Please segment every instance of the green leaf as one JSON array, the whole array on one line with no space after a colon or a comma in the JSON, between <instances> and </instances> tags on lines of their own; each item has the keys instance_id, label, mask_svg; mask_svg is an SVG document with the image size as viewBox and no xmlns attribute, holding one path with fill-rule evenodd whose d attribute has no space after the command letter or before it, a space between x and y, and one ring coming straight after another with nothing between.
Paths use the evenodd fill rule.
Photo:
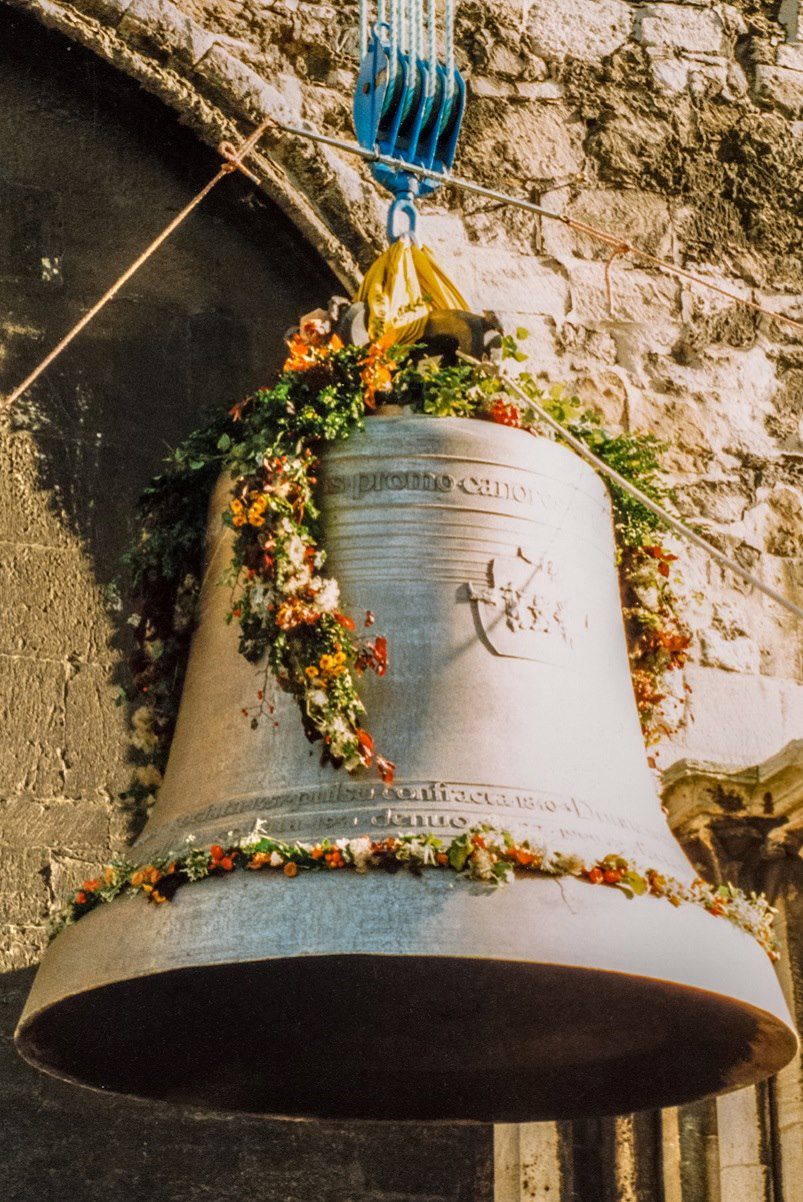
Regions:
<instances>
[{"instance_id":1,"label":"green leaf","mask_svg":"<svg viewBox=\"0 0 803 1202\"><path fill-rule=\"evenodd\" d=\"M449 851L449 861L452 868L459 872L463 870L469 857L471 849L470 842L466 839L460 839L454 841L451 845Z\"/></svg>"},{"instance_id":2,"label":"green leaf","mask_svg":"<svg viewBox=\"0 0 803 1202\"><path fill-rule=\"evenodd\" d=\"M632 892L637 895L643 895L647 890L647 882L640 874L631 870L626 872L622 879L622 883L627 885Z\"/></svg>"},{"instance_id":3,"label":"green leaf","mask_svg":"<svg viewBox=\"0 0 803 1202\"><path fill-rule=\"evenodd\" d=\"M225 432L219 439L217 443L217 449L226 452L231 446L232 441L230 435Z\"/></svg>"}]
</instances>

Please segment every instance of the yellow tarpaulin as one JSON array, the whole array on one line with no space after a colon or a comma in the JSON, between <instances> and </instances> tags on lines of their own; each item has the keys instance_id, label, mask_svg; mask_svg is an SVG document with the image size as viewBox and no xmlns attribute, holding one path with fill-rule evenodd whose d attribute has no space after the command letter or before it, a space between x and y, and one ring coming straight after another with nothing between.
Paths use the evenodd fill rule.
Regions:
<instances>
[{"instance_id":1,"label":"yellow tarpaulin","mask_svg":"<svg viewBox=\"0 0 803 1202\"><path fill-rule=\"evenodd\" d=\"M366 273L355 300L367 302L369 334L372 340L392 330L396 336L395 341L409 345L420 341L430 312L437 309L465 310L469 307L462 295L437 264L429 248L417 246L407 238L399 238L379 257Z\"/></svg>"}]
</instances>

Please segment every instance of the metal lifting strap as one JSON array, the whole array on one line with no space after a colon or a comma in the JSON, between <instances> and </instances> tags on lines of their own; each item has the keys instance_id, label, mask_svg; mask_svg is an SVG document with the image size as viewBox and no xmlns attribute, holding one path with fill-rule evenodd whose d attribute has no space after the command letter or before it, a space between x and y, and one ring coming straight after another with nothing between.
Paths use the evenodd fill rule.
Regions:
<instances>
[{"instance_id":1,"label":"metal lifting strap","mask_svg":"<svg viewBox=\"0 0 803 1202\"><path fill-rule=\"evenodd\" d=\"M415 199L433 192L440 182L437 176L449 171L454 158L465 102L465 85L454 60L454 0L444 0L443 63L438 58L438 0L426 0L426 28L425 23L425 0L376 0L376 20L371 24L372 0L359 0L361 61L354 101L354 125L360 145L371 152L396 160L403 165L391 167L377 161L370 168L378 182L395 196L387 226L391 242L404 235L415 237ZM435 178L423 178L417 170L404 171L404 165L433 172ZM389 7L389 21L383 20Z\"/></svg>"}]
</instances>

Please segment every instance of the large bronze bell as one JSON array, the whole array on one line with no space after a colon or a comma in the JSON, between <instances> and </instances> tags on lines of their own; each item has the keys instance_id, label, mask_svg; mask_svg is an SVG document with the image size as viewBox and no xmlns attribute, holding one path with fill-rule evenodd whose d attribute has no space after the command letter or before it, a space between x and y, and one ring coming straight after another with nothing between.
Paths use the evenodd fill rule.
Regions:
<instances>
[{"instance_id":1,"label":"large bronze bell","mask_svg":"<svg viewBox=\"0 0 803 1202\"><path fill-rule=\"evenodd\" d=\"M45 955L16 1035L23 1056L53 1074L98 1088L220 1109L341 1118L519 1121L618 1112L675 1104L746 1085L779 1069L795 1053L796 1036L770 961L751 936L698 906L594 887L581 879L526 876L494 890L435 870L423 873L250 873L210 877L156 907L139 895L101 906L58 936ZM223 621L229 594L214 583L226 559L220 521L227 481L212 500L207 581L167 775L154 813L132 856L138 860L194 837L203 845L251 829L256 818L281 837L307 839L430 830L449 836L486 822L589 860L616 852L690 882L695 873L668 830L644 752L629 674L607 492L593 471L561 446L514 429L470 420L428 418L390 409L368 421L366 432L327 452L322 483L329 568L340 582L346 612L373 611L391 649L388 676L361 680L371 733L400 769L393 786L333 769L305 739L295 704L280 693L274 698L279 725L251 730L240 709L253 703L260 676L236 653L237 632Z\"/></svg>"}]
</instances>

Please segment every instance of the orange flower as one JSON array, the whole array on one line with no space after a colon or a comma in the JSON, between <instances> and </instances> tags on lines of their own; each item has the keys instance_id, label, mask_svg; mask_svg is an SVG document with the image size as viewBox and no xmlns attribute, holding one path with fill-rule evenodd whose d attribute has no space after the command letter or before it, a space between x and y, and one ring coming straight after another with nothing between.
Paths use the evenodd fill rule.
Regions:
<instances>
[{"instance_id":1,"label":"orange flower","mask_svg":"<svg viewBox=\"0 0 803 1202\"><path fill-rule=\"evenodd\" d=\"M234 867L234 861L232 856L225 853L223 848L220 845L216 844L210 848L210 856L212 860L212 867L221 869L224 871L231 871Z\"/></svg>"},{"instance_id":2,"label":"orange flower","mask_svg":"<svg viewBox=\"0 0 803 1202\"><path fill-rule=\"evenodd\" d=\"M288 342L289 355L284 364L283 368L285 372L291 371L302 372L323 363L329 355L343 348L343 341L336 335L332 335L326 345L314 345L306 341L300 334L296 334Z\"/></svg>"},{"instance_id":3,"label":"orange flower","mask_svg":"<svg viewBox=\"0 0 803 1202\"><path fill-rule=\"evenodd\" d=\"M296 598L292 598L282 603L276 612L275 619L276 624L282 631L290 631L301 625L314 625L320 618L320 612Z\"/></svg>"},{"instance_id":4,"label":"orange flower","mask_svg":"<svg viewBox=\"0 0 803 1202\"><path fill-rule=\"evenodd\" d=\"M131 878L131 884L136 888L150 889L160 878L161 874L158 869L151 865L148 865L134 873Z\"/></svg>"},{"instance_id":5,"label":"orange flower","mask_svg":"<svg viewBox=\"0 0 803 1202\"><path fill-rule=\"evenodd\" d=\"M75 902L78 904L83 904L87 901L87 897L86 893L82 891L78 891L75 896Z\"/></svg>"},{"instance_id":6,"label":"orange flower","mask_svg":"<svg viewBox=\"0 0 803 1202\"><path fill-rule=\"evenodd\" d=\"M512 427L519 427L521 424L521 417L519 411L515 405L511 403L507 403L502 397L498 397L492 406L489 415L492 421L501 424Z\"/></svg>"},{"instance_id":7,"label":"orange flower","mask_svg":"<svg viewBox=\"0 0 803 1202\"><path fill-rule=\"evenodd\" d=\"M255 870L261 869L266 864L270 862L270 855L264 852L258 852L254 854L249 862L248 867Z\"/></svg>"},{"instance_id":8,"label":"orange flower","mask_svg":"<svg viewBox=\"0 0 803 1202\"><path fill-rule=\"evenodd\" d=\"M357 727L355 730L355 734L358 744L360 758L366 767L371 763L373 757L374 747L373 739L367 731Z\"/></svg>"},{"instance_id":9,"label":"orange flower","mask_svg":"<svg viewBox=\"0 0 803 1202\"><path fill-rule=\"evenodd\" d=\"M600 884L603 880L603 871L597 867L594 867L586 871L586 876L589 882L593 884Z\"/></svg>"},{"instance_id":10,"label":"orange flower","mask_svg":"<svg viewBox=\"0 0 803 1202\"><path fill-rule=\"evenodd\" d=\"M377 754L375 757L375 765L381 779L384 784L392 784L394 780L396 767L395 763L382 756Z\"/></svg>"},{"instance_id":11,"label":"orange flower","mask_svg":"<svg viewBox=\"0 0 803 1202\"><path fill-rule=\"evenodd\" d=\"M295 877L299 872L298 866L294 861L290 861L285 864L283 869L284 875L290 878Z\"/></svg>"},{"instance_id":12,"label":"orange flower","mask_svg":"<svg viewBox=\"0 0 803 1202\"><path fill-rule=\"evenodd\" d=\"M84 880L81 889L89 893L94 892L98 889L100 883L99 879L95 879Z\"/></svg>"},{"instance_id":13,"label":"orange flower","mask_svg":"<svg viewBox=\"0 0 803 1202\"><path fill-rule=\"evenodd\" d=\"M304 371L315 365L317 357L312 346L304 341L300 334L296 334L288 342L289 354L283 366L283 371Z\"/></svg>"},{"instance_id":14,"label":"orange flower","mask_svg":"<svg viewBox=\"0 0 803 1202\"><path fill-rule=\"evenodd\" d=\"M361 366L361 378L365 392L365 405L371 409L376 407L376 394L380 392L388 392L392 386L392 375L397 366L393 360L388 358L385 352L393 343L394 335L388 332L370 346Z\"/></svg>"}]
</instances>

